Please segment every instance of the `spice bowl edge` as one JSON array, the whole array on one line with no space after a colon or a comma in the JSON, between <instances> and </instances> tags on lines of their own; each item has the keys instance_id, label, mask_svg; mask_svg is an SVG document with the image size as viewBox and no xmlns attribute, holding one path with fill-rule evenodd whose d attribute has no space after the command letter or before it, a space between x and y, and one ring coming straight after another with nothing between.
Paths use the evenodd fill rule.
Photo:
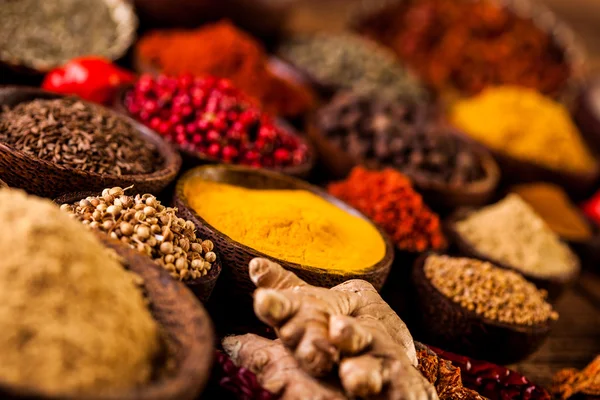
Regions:
<instances>
[{"instance_id":1,"label":"spice bowl edge","mask_svg":"<svg viewBox=\"0 0 600 400\"><path fill-rule=\"evenodd\" d=\"M529 281L533 283L539 288L547 291L549 301L554 302L570 287L574 285L579 275L581 268L581 262L573 251L572 270L568 271L563 274L550 277L542 277L533 275L522 271L518 268L496 260L480 252L464 238L455 228L456 223L476 210L472 208L463 208L457 210L445 219L443 223L444 230L448 239L461 256L469 257L489 262L497 266L505 269L514 271L525 277Z\"/></svg>"},{"instance_id":2,"label":"spice bowl edge","mask_svg":"<svg viewBox=\"0 0 600 400\"><path fill-rule=\"evenodd\" d=\"M300 165L285 167L273 171L282 173L293 177L302 178L308 177L312 171L317 161L317 154L312 144L294 127L282 118L275 117L276 125L284 129L291 135L301 140L308 148L307 153L308 157L306 161ZM183 160L184 169L187 170L197 166L208 165L214 165L223 163L222 161L184 148L178 145L171 143L166 139L162 139L166 142L170 143L180 154ZM125 95L134 85L122 85L117 92L112 108L119 113L133 119L125 105ZM145 126L142 122L136 121L140 124ZM150 130L152 128L147 127L145 127ZM156 131L156 135L160 136Z\"/></svg>"},{"instance_id":3,"label":"spice bowl edge","mask_svg":"<svg viewBox=\"0 0 600 400\"><path fill-rule=\"evenodd\" d=\"M216 251L217 257L208 273L204 276L188 281L181 282L204 304L207 303L215 287L222 270L221 261L221 257ZM77 201L92 196L97 196L101 193L92 191L86 191L82 192L75 192L64 194L59 197L54 199L54 203L60 206L62 204L72 204ZM162 267L151 260L155 265L155 268L162 269ZM96 233L101 236L106 234L100 232ZM128 248L125 244L120 246ZM179 217L179 212L176 213Z\"/></svg>"},{"instance_id":4,"label":"spice bowl edge","mask_svg":"<svg viewBox=\"0 0 600 400\"><path fill-rule=\"evenodd\" d=\"M525 358L539 348L550 332L552 325L551 321L530 326L505 323L488 319L465 309L448 298L436 289L425 275L424 266L426 259L434 252L427 252L417 258L412 268L412 282L415 289L416 299L419 311L419 330L430 343L445 349L473 357L503 364L513 363Z\"/></svg>"},{"instance_id":5,"label":"spice bowl edge","mask_svg":"<svg viewBox=\"0 0 600 400\"><path fill-rule=\"evenodd\" d=\"M181 166L181 158L172 146L164 141L159 135L130 118L125 116L126 122L133 126L140 138L154 145L163 160L163 165L150 173L144 174L120 175L104 174L67 167L33 156L0 142L0 176L10 186L23 189L30 193L51 198L79 190L101 190L106 187L113 186L127 186L134 184L140 191L157 193L165 187L175 178ZM31 87L3 86L0 90L0 105L13 105L38 99L58 99L66 96ZM111 113L116 113L109 109L93 104L94 107L99 107Z\"/></svg>"},{"instance_id":6,"label":"spice bowl edge","mask_svg":"<svg viewBox=\"0 0 600 400\"><path fill-rule=\"evenodd\" d=\"M235 288L238 294L248 300L256 287L249 278L248 265L250 260L256 257L262 257L270 259L295 273L310 284L326 287L332 287L349 279L363 279L371 283L376 289L380 290L390 271L394 256L393 246L388 236L365 216L353 208L327 194L323 191L305 182L275 172L238 166L224 165L197 167L183 174L177 183L174 199L174 204L186 219L190 219L198 226L203 235L212 240L219 249L223 265L223 272L226 279L218 285L217 289L225 289L223 285L232 286L228 289ZM305 190L315 194L352 215L358 216L374 226L384 241L386 248L383 258L377 263L362 271L349 273L338 273L334 271L296 264L270 256L234 240L211 225L193 210L184 193L184 186L189 178L201 177L211 181L232 184L238 183L245 187L258 188ZM248 182L248 177L256 179L252 182Z\"/></svg>"}]
</instances>

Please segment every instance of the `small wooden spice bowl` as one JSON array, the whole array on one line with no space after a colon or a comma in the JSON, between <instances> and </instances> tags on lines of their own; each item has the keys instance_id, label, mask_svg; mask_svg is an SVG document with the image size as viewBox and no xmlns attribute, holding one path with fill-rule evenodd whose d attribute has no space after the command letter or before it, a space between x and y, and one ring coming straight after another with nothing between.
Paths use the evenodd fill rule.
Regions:
<instances>
[{"instance_id":1,"label":"small wooden spice bowl","mask_svg":"<svg viewBox=\"0 0 600 400\"><path fill-rule=\"evenodd\" d=\"M489 152L480 146L473 144L472 149L479 157L484 173L484 178L466 185L456 186L432 181L423 176L410 176L411 180L416 188L423 196L427 204L438 210L451 210L461 207L474 207L486 204L493 196L500 180L500 169ZM348 152L332 143L318 127L313 117L307 124L307 134L318 154L318 158L333 179L344 179L353 167L363 163L361 160L352 157ZM454 134L454 129L448 132ZM463 139L456 134L459 140Z\"/></svg>"},{"instance_id":2,"label":"small wooden spice bowl","mask_svg":"<svg viewBox=\"0 0 600 400\"><path fill-rule=\"evenodd\" d=\"M430 254L424 254L415 261L412 277L414 287L417 295L420 321L419 326L427 342L445 349L477 358L502 364L509 364L525 358L539 348L550 332L552 323L548 322L530 326L504 323L486 318L464 308L447 297L437 290L425 275L424 268L425 261Z\"/></svg>"},{"instance_id":3,"label":"small wooden spice bowl","mask_svg":"<svg viewBox=\"0 0 600 400\"><path fill-rule=\"evenodd\" d=\"M27 387L17 387L0 384L0 398L10 400L159 400L170 399L193 400L201 393L209 379L213 363L215 338L212 323L208 314L202 306L182 284L172 279L166 271L156 267L152 261L140 254L103 235L97 235L105 246L114 250L122 259L126 268L143 278L143 289L150 302L149 308L153 317L160 326L164 343L164 354L156 362L154 376L150 382L143 386L120 390L109 391L105 393L84 395L80 394L48 395Z\"/></svg>"},{"instance_id":4,"label":"small wooden spice bowl","mask_svg":"<svg viewBox=\"0 0 600 400\"><path fill-rule=\"evenodd\" d=\"M0 142L0 176L9 186L23 189L32 194L45 197L53 198L65 193L77 191L97 191L109 187L119 186L124 187L135 185L138 192L158 193L175 178L181 166L181 158L176 151L157 134L134 120L128 119L129 123L133 125L143 139L155 145L163 160L163 164L155 171L149 174L121 175L101 174L63 166L43 160L12 148ZM14 106L20 103L40 99L56 99L64 96L35 88L23 87L2 87L0 91L0 106Z\"/></svg>"},{"instance_id":5,"label":"small wooden spice bowl","mask_svg":"<svg viewBox=\"0 0 600 400\"><path fill-rule=\"evenodd\" d=\"M220 257L217 250L217 258L210 270L206 275L199 278L183 282L194 294L202 303L207 303L211 295L222 270ZM72 204L88 197L93 196L99 196L100 192L76 192L63 195L53 200L57 205L66 204ZM162 267L152 261L155 268L162 270ZM101 232L97 232L99 236L108 237ZM136 190L138 187L134 187L135 193L143 193ZM177 215L184 218L179 212L177 212ZM198 225L196 223L197 229L199 229ZM168 276L170 279L174 279L172 277ZM128 248L128 246L122 246Z\"/></svg>"},{"instance_id":6,"label":"small wooden spice bowl","mask_svg":"<svg viewBox=\"0 0 600 400\"><path fill-rule=\"evenodd\" d=\"M104 57L112 61L118 60L125 56L128 50L136 39L136 33L138 26L138 19L132 5L129 1L119 0L104 0L116 25L115 33L116 37L114 41L106 53ZM2 48L0 50L0 66L10 69L23 74L44 74L48 72L52 69L61 65L52 65L40 60L32 63L27 63L12 56L3 54Z\"/></svg>"},{"instance_id":7,"label":"small wooden spice bowl","mask_svg":"<svg viewBox=\"0 0 600 400\"><path fill-rule=\"evenodd\" d=\"M539 288L548 291L548 299L553 302L558 299L563 292L574 284L578 277L580 269L580 262L575 255L572 263L575 265L572 271L564 274L551 277L544 278L526 273L512 266L494 259L480 252L459 233L456 229L456 223L464 219L476 210L464 208L456 211L448 217L444 223L445 232L451 244L455 246L460 255L490 262L499 267L515 271L522 275L529 281L535 284Z\"/></svg>"},{"instance_id":8,"label":"small wooden spice bowl","mask_svg":"<svg viewBox=\"0 0 600 400\"><path fill-rule=\"evenodd\" d=\"M228 282L237 293L249 298L255 288L249 277L248 263L255 257L261 257L270 259L296 274L310 284L325 287L332 287L350 279L362 279L372 283L377 290L381 289L389 273L394 257L394 249L390 240L382 230L374 225L384 240L386 247L385 255L380 261L363 272L343 273L337 273L324 269L301 265L272 257L240 243L232 239L212 226L192 209L184 192L185 185L188 180L197 177L211 181L218 182L256 189L273 189L306 190L320 197L352 215L368 220L363 214L320 189L305 182L277 173L264 170L252 169L240 166L219 165L198 167L186 172L178 181L173 201L183 218L188 219L195 223L201 235L213 241L222 258L224 273Z\"/></svg>"},{"instance_id":9,"label":"small wooden spice bowl","mask_svg":"<svg viewBox=\"0 0 600 400\"><path fill-rule=\"evenodd\" d=\"M295 128L279 117L276 121L278 126L298 138L308 146L308 159L301 165L285 167L277 171L290 176L301 178L307 178L310 174L316 162L315 152L311 144L301 136ZM184 169L188 169L196 166L203 165L221 164L223 161L210 157L195 151L191 151L175 144L172 145L177 148L183 159ZM131 85L120 88L113 107L117 111L128 116L130 115L125 105L125 96L127 91L131 89Z\"/></svg>"}]
</instances>

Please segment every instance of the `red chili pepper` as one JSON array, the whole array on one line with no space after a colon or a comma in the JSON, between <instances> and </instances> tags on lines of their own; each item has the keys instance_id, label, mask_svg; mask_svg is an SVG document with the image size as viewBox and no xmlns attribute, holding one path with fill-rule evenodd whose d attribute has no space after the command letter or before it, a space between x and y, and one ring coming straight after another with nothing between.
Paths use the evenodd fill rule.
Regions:
<instances>
[{"instance_id":1,"label":"red chili pepper","mask_svg":"<svg viewBox=\"0 0 600 400\"><path fill-rule=\"evenodd\" d=\"M581 205L582 209L586 216L593 220L597 225L600 225L600 191L599 191Z\"/></svg>"},{"instance_id":2,"label":"red chili pepper","mask_svg":"<svg viewBox=\"0 0 600 400\"><path fill-rule=\"evenodd\" d=\"M51 91L64 94L74 94L86 100L107 105L112 102L119 86L125 84L134 82L136 78L134 74L126 70L116 66L107 60L96 57L86 57L73 59L63 66L50 71L46 76L42 84L42 88Z\"/></svg>"}]
</instances>

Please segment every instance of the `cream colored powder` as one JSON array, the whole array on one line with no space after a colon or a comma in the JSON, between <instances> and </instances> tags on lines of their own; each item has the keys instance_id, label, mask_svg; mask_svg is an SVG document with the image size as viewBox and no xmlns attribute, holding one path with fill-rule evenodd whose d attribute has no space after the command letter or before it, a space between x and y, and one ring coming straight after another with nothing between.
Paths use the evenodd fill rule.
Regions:
<instances>
[{"instance_id":1,"label":"cream colored powder","mask_svg":"<svg viewBox=\"0 0 600 400\"><path fill-rule=\"evenodd\" d=\"M114 258L107 256L107 251L92 233L49 201L27 196L19 191L7 189L0 191L0 217L5 231L0 238L0 349L3 358L0 364L0 381L7 384L24 385L51 394L74 393L97 393L113 389L128 388L148 381L152 371L152 362L160 348L158 328L130 274Z\"/></svg>"},{"instance_id":2,"label":"cream colored powder","mask_svg":"<svg viewBox=\"0 0 600 400\"><path fill-rule=\"evenodd\" d=\"M509 265L525 273L540 277L546 277L565 274L571 272L576 266L576 257L571 251L533 210L533 209L516 194L511 194L501 201L477 211L456 224L457 231L480 252L495 260Z\"/></svg>"}]
</instances>

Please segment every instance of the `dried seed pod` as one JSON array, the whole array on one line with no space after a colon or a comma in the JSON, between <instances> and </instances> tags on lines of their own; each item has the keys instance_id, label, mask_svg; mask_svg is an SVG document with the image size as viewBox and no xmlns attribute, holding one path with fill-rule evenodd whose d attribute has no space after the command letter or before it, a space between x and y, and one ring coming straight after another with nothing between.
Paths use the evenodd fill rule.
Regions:
<instances>
[{"instance_id":1,"label":"dried seed pod","mask_svg":"<svg viewBox=\"0 0 600 400\"><path fill-rule=\"evenodd\" d=\"M152 195L126 196L123 189L117 188L113 190L103 190L103 196L87 198L72 205L66 204L61 208L91 227L107 233L113 238L118 239L140 252L154 258L156 262L178 279L183 280L200 278L212 267L211 263L216 259L216 254L211 250L215 247L211 241L198 239L195 233L195 225L191 222L178 217L175 213L176 209L162 206L158 200ZM112 204L106 202L106 198L112 200ZM207 258L203 258L202 254L206 254Z\"/></svg>"},{"instance_id":2,"label":"dried seed pod","mask_svg":"<svg viewBox=\"0 0 600 400\"><path fill-rule=\"evenodd\" d=\"M216 261L216 254L214 252L210 251L205 254L205 260L210 263Z\"/></svg>"},{"instance_id":3,"label":"dried seed pod","mask_svg":"<svg viewBox=\"0 0 600 400\"><path fill-rule=\"evenodd\" d=\"M160 246L160 252L164 254L172 254L173 252L173 246L171 242L162 242Z\"/></svg>"},{"instance_id":4,"label":"dried seed pod","mask_svg":"<svg viewBox=\"0 0 600 400\"><path fill-rule=\"evenodd\" d=\"M201 243L203 251L206 253L212 251L214 247L214 244L209 240L205 240Z\"/></svg>"},{"instance_id":5,"label":"dried seed pod","mask_svg":"<svg viewBox=\"0 0 600 400\"><path fill-rule=\"evenodd\" d=\"M138 225L138 227L136 233L139 238L143 240L148 239L150 236L150 231L148 227L143 225Z\"/></svg>"}]
</instances>

